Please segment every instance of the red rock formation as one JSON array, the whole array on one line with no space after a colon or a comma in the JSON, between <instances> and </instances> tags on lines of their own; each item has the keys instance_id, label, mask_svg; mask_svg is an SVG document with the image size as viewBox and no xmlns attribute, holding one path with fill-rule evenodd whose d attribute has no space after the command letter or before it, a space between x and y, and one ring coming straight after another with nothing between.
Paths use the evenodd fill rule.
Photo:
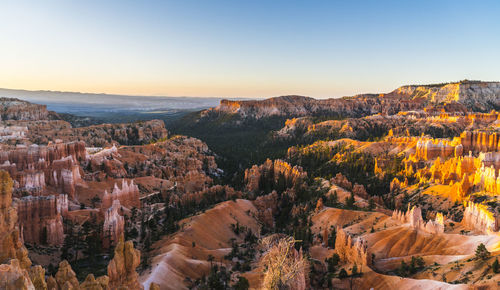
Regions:
<instances>
[{"instance_id":1,"label":"red rock formation","mask_svg":"<svg viewBox=\"0 0 500 290\"><path fill-rule=\"evenodd\" d=\"M500 217L496 214L489 210L487 206L482 204L477 204L473 202L465 202L464 205L465 210L464 212L464 216L461 223L465 227L470 229L477 230L485 234L489 234L493 232L497 232L500 227Z\"/></svg>"},{"instance_id":2,"label":"red rock formation","mask_svg":"<svg viewBox=\"0 0 500 290\"><path fill-rule=\"evenodd\" d=\"M75 273L71 267L71 265L65 260L64 260L60 262L58 271L55 276L55 279L60 290L61 289L79 289L79 283Z\"/></svg>"},{"instance_id":3,"label":"red rock formation","mask_svg":"<svg viewBox=\"0 0 500 290\"><path fill-rule=\"evenodd\" d=\"M221 200L221 201L230 199L241 198L243 194L239 191L234 190L233 188L229 186L216 185L196 192L191 192L180 194L181 195L173 194L167 196L168 201L168 205L173 206L185 206L192 203L199 204L204 197L211 200Z\"/></svg>"},{"instance_id":4,"label":"red rock formation","mask_svg":"<svg viewBox=\"0 0 500 290\"><path fill-rule=\"evenodd\" d=\"M48 119L49 115L49 111L46 110L46 105L42 105L30 103L26 101L21 100L14 98L0 98L0 113L1 120L44 120Z\"/></svg>"},{"instance_id":5,"label":"red rock formation","mask_svg":"<svg viewBox=\"0 0 500 290\"><path fill-rule=\"evenodd\" d=\"M62 121L32 122L28 124L29 130L26 137L32 142L38 144L46 144L55 139L59 139L64 142L79 141L84 141L87 146L98 147L112 146L115 142L124 145L131 145L148 144L154 141L164 139L168 137L168 132L165 128L163 121L159 120L152 120L150 121L142 121L133 123L117 124L104 124L85 127L72 128L69 123Z\"/></svg>"},{"instance_id":6,"label":"red rock formation","mask_svg":"<svg viewBox=\"0 0 500 290\"><path fill-rule=\"evenodd\" d=\"M62 193L66 193L73 197L76 183L81 182L79 162L86 160L87 156L84 142L60 143L61 142L44 146L31 145L30 147L19 146L15 149L9 150L5 150L0 153L0 169L8 171L15 181L14 188L31 191L40 191L46 186L54 186Z\"/></svg>"},{"instance_id":7,"label":"red rock formation","mask_svg":"<svg viewBox=\"0 0 500 290\"><path fill-rule=\"evenodd\" d=\"M27 251L23 244L17 222L17 212L16 208L12 206L12 188L13 182L8 173L4 171L0 171L0 263L5 263L11 259L15 259L19 260L20 267L26 269L32 264L27 255Z\"/></svg>"},{"instance_id":8,"label":"red rock formation","mask_svg":"<svg viewBox=\"0 0 500 290\"><path fill-rule=\"evenodd\" d=\"M366 242L360 238L357 238L354 242L350 235L344 231L341 227L336 227L336 233L335 250L338 255L343 262L353 263L359 266L371 266L372 262L372 258L369 252L368 247Z\"/></svg>"},{"instance_id":9,"label":"red rock formation","mask_svg":"<svg viewBox=\"0 0 500 290\"><path fill-rule=\"evenodd\" d=\"M393 213L392 218L400 221L403 223L409 223L412 228L435 234L444 233L444 216L440 213L436 214L436 218L435 221L431 221L425 222L422 217L421 210L420 208L415 206L410 209L410 206L408 206L408 210L404 213L396 209Z\"/></svg>"},{"instance_id":10,"label":"red rock formation","mask_svg":"<svg viewBox=\"0 0 500 290\"><path fill-rule=\"evenodd\" d=\"M352 183L341 173L337 173L335 177L336 178L332 178L331 182L337 185L338 186L343 188L347 190L351 190L352 188Z\"/></svg>"},{"instance_id":11,"label":"red rock formation","mask_svg":"<svg viewBox=\"0 0 500 290\"><path fill-rule=\"evenodd\" d=\"M245 175L244 179L246 184L246 189L251 192L254 192L266 189L266 183L270 184L272 188L283 190L286 188L292 188L299 187L304 185L304 181L308 174L299 166L292 166L288 163L278 159L273 161L267 159L264 164L259 166L255 165L252 168L245 170Z\"/></svg>"},{"instance_id":12,"label":"red rock formation","mask_svg":"<svg viewBox=\"0 0 500 290\"><path fill-rule=\"evenodd\" d=\"M138 275L136 271L137 266L140 264L140 251L134 249L133 242L131 241L124 242L122 237L115 248L114 256L108 266L109 285L111 289L120 289L120 287L126 287L125 289L135 290L136 289L143 289L143 286L138 281Z\"/></svg>"},{"instance_id":13,"label":"red rock formation","mask_svg":"<svg viewBox=\"0 0 500 290\"><path fill-rule=\"evenodd\" d=\"M33 244L63 245L64 240L62 216L63 206L66 206L66 212L67 210L67 205L58 204L65 198L57 198L52 195L50 196L29 196L21 198L17 203L18 214L19 218L19 224L22 229L23 237L25 242Z\"/></svg>"},{"instance_id":14,"label":"red rock formation","mask_svg":"<svg viewBox=\"0 0 500 290\"><path fill-rule=\"evenodd\" d=\"M121 190L115 182L112 192L110 194L106 189L102 199L101 210L104 211L111 207L115 200L119 200L121 205L130 209L133 207L140 208L141 206L139 195L139 189L137 185L131 179L130 183L124 179L122 179Z\"/></svg>"},{"instance_id":15,"label":"red rock formation","mask_svg":"<svg viewBox=\"0 0 500 290\"><path fill-rule=\"evenodd\" d=\"M496 132L471 131L464 131L460 136L460 140L465 152L473 151L474 152L486 152L499 151L500 147L500 135Z\"/></svg>"},{"instance_id":16,"label":"red rock formation","mask_svg":"<svg viewBox=\"0 0 500 290\"><path fill-rule=\"evenodd\" d=\"M120 214L121 210L121 205L119 200L115 199L111 207L106 210L105 215L103 229L103 247L107 249L117 244L119 240L122 236L124 232L124 225L125 227L124 217Z\"/></svg>"},{"instance_id":17,"label":"red rock formation","mask_svg":"<svg viewBox=\"0 0 500 290\"><path fill-rule=\"evenodd\" d=\"M18 259L13 259L9 261L9 264L0 264L0 289L11 290L15 290L19 289L26 290L36 290L30 278L27 270L20 265Z\"/></svg>"},{"instance_id":18,"label":"red rock formation","mask_svg":"<svg viewBox=\"0 0 500 290\"><path fill-rule=\"evenodd\" d=\"M274 215L278 209L278 195L276 191L272 191L272 192L266 195L260 196L256 198L253 202L258 211L258 219L266 225L273 228L275 224L274 219Z\"/></svg>"}]
</instances>

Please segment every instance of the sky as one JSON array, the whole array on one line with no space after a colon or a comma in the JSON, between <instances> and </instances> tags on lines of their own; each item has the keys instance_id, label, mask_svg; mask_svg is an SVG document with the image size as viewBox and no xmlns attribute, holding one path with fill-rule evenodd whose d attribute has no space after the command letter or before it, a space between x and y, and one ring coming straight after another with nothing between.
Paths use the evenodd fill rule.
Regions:
<instances>
[{"instance_id":1,"label":"sky","mask_svg":"<svg viewBox=\"0 0 500 290\"><path fill-rule=\"evenodd\" d=\"M500 81L500 1L459 1L436 0L404 1L400 0L346 1L241 0L117 1L52 1L0 0L0 88L69 91L100 93L163 96L260 97L296 94L319 98L336 97L365 93L389 92L401 85L447 82L465 79Z\"/></svg>"}]
</instances>

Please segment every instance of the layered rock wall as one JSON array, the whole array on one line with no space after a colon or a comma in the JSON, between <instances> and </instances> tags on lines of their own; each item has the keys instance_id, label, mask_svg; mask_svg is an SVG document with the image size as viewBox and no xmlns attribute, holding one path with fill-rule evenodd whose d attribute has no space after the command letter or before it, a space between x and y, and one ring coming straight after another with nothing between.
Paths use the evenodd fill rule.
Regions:
<instances>
[{"instance_id":1,"label":"layered rock wall","mask_svg":"<svg viewBox=\"0 0 500 290\"><path fill-rule=\"evenodd\" d=\"M1 120L44 120L48 119L49 115L49 111L46 109L46 105L35 104L24 101L14 98L0 98L0 114Z\"/></svg>"},{"instance_id":2,"label":"layered rock wall","mask_svg":"<svg viewBox=\"0 0 500 290\"><path fill-rule=\"evenodd\" d=\"M409 205L406 213L396 210L393 213L392 218L400 221L403 223L408 223L412 228L434 234L444 233L444 218L441 213L437 213L434 221L431 220L427 222L424 221L422 217L421 209L415 206L410 209Z\"/></svg>"},{"instance_id":3,"label":"layered rock wall","mask_svg":"<svg viewBox=\"0 0 500 290\"><path fill-rule=\"evenodd\" d=\"M486 205L481 204L477 204L473 202L465 202L464 205L465 210L463 218L461 223L465 227L470 229L477 230L483 233L488 234L498 231L500 226L500 218L497 214L490 211Z\"/></svg>"},{"instance_id":4,"label":"layered rock wall","mask_svg":"<svg viewBox=\"0 0 500 290\"><path fill-rule=\"evenodd\" d=\"M341 260L345 262L357 264L359 266L368 266L368 267L372 265L372 257L368 250L368 246L366 242L360 238L353 240L351 236L347 233L340 227L336 227L336 232L335 251L339 256Z\"/></svg>"},{"instance_id":5,"label":"layered rock wall","mask_svg":"<svg viewBox=\"0 0 500 290\"><path fill-rule=\"evenodd\" d=\"M122 179L121 188L119 188L115 182L112 192L110 194L106 189L102 199L101 210L105 211L112 206L115 200L119 200L121 205L130 209L133 207L140 208L141 205L139 195L139 189L137 185L131 179L130 184L126 179Z\"/></svg>"},{"instance_id":6,"label":"layered rock wall","mask_svg":"<svg viewBox=\"0 0 500 290\"><path fill-rule=\"evenodd\" d=\"M105 215L103 229L103 247L106 249L116 245L124 232L124 217L119 213L122 211L120 201L117 199L113 201L112 206L106 210Z\"/></svg>"},{"instance_id":7,"label":"layered rock wall","mask_svg":"<svg viewBox=\"0 0 500 290\"><path fill-rule=\"evenodd\" d=\"M62 197L60 198L52 195L50 196L29 196L21 198L17 203L18 214L19 218L19 224L22 229L23 237L25 242L33 244L54 245L62 245L64 240L62 212L67 212L67 204L64 204L65 200L67 202L67 197Z\"/></svg>"},{"instance_id":8,"label":"layered rock wall","mask_svg":"<svg viewBox=\"0 0 500 290\"><path fill-rule=\"evenodd\" d=\"M122 238L116 246L113 259L109 263L108 267L109 285L111 289L119 289L119 287L125 287L132 290L143 289L143 286L138 281L138 274L136 270L140 263L140 251L135 249L132 241L124 242Z\"/></svg>"},{"instance_id":9,"label":"layered rock wall","mask_svg":"<svg viewBox=\"0 0 500 290\"><path fill-rule=\"evenodd\" d=\"M0 169L8 171L15 181L14 186L16 190L25 190L31 192L38 192L43 190L45 186L54 186L62 193L66 193L73 197L75 190L75 184L81 181L80 170L79 163L87 160L87 154L85 148L85 144L82 142L60 143L61 142L44 146L32 145L28 147L20 146L14 149L0 151Z\"/></svg>"},{"instance_id":10,"label":"layered rock wall","mask_svg":"<svg viewBox=\"0 0 500 290\"><path fill-rule=\"evenodd\" d=\"M245 171L244 181L245 181L247 191L253 192L272 189L283 190L287 188L296 188L302 186L308 174L299 166L292 166L288 163L279 159L272 161L268 158L265 163L259 166L255 165Z\"/></svg>"}]
</instances>

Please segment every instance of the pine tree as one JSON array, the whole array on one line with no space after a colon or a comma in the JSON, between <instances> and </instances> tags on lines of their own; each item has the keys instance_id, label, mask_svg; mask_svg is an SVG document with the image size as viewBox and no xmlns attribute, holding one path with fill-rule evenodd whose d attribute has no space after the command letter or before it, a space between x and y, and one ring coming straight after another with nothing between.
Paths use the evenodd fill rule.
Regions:
<instances>
[{"instance_id":1,"label":"pine tree","mask_svg":"<svg viewBox=\"0 0 500 290\"><path fill-rule=\"evenodd\" d=\"M483 243L481 243L477 248L475 252L475 256L477 260L482 260L484 261L488 259L491 255L492 254L488 251Z\"/></svg>"},{"instance_id":2,"label":"pine tree","mask_svg":"<svg viewBox=\"0 0 500 290\"><path fill-rule=\"evenodd\" d=\"M498 258L496 258L492 265L492 269L494 273L500 273L500 266L498 260Z\"/></svg>"}]
</instances>

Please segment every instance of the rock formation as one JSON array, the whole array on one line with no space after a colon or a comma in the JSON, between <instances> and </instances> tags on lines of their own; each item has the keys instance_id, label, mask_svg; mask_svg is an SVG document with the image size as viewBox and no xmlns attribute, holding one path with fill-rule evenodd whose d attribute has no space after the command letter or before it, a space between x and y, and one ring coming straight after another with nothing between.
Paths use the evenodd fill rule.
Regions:
<instances>
[{"instance_id":1,"label":"rock formation","mask_svg":"<svg viewBox=\"0 0 500 290\"><path fill-rule=\"evenodd\" d=\"M21 198L17 203L18 214L19 220L19 224L22 229L24 241L33 244L56 245L62 245L64 240L62 216L62 212L67 210L67 204L61 204L61 201L67 200L67 198L57 198L53 195L49 196L29 196Z\"/></svg>"},{"instance_id":2,"label":"rock formation","mask_svg":"<svg viewBox=\"0 0 500 290\"><path fill-rule=\"evenodd\" d=\"M272 189L283 190L287 188L297 188L302 186L307 174L300 166L292 166L288 163L278 159L273 161L267 159L264 164L259 166L255 165L252 168L245 170L245 175L244 179L246 184L246 189L251 192L255 192L261 190L267 190Z\"/></svg>"},{"instance_id":3,"label":"rock formation","mask_svg":"<svg viewBox=\"0 0 500 290\"><path fill-rule=\"evenodd\" d=\"M79 289L79 283L75 273L71 267L71 265L65 260L64 260L60 262L58 271L55 276L55 280L60 289Z\"/></svg>"},{"instance_id":4,"label":"rock formation","mask_svg":"<svg viewBox=\"0 0 500 290\"><path fill-rule=\"evenodd\" d=\"M0 98L0 114L1 120L44 120L48 119L49 115L49 111L46 110L46 105L42 105L30 103L26 101L21 100L14 98Z\"/></svg>"},{"instance_id":5,"label":"rock formation","mask_svg":"<svg viewBox=\"0 0 500 290\"><path fill-rule=\"evenodd\" d=\"M115 199L111 207L106 210L105 215L103 229L103 247L107 249L108 248L117 244L119 239L123 235L125 223L124 222L124 217L120 214L121 210L121 205L119 199Z\"/></svg>"},{"instance_id":6,"label":"rock formation","mask_svg":"<svg viewBox=\"0 0 500 290\"><path fill-rule=\"evenodd\" d=\"M106 189L102 199L101 209L104 211L111 207L115 200L119 200L120 204L121 205L130 209L133 207L140 208L141 205L139 197L139 189L137 185L131 179L130 183L124 179L122 179L121 189L119 188L115 182L112 192L110 194Z\"/></svg>"},{"instance_id":7,"label":"rock formation","mask_svg":"<svg viewBox=\"0 0 500 290\"><path fill-rule=\"evenodd\" d=\"M46 144L55 139L59 139L65 142L78 141L82 141L90 147L100 147L111 146L115 143L123 145L133 145L148 144L154 141L165 139L169 136L162 120L152 120L150 121L142 121L133 123L119 124L108 124L94 125L86 127L72 128L70 124L64 121L52 121L31 123L27 124L29 129L26 135L31 142L38 144Z\"/></svg>"},{"instance_id":8,"label":"rock formation","mask_svg":"<svg viewBox=\"0 0 500 290\"><path fill-rule=\"evenodd\" d=\"M274 216L278 210L278 195L276 191L272 191L271 193L257 197L254 202L253 202L258 211L258 218L261 222L270 227L273 228L275 224L274 220Z\"/></svg>"},{"instance_id":9,"label":"rock formation","mask_svg":"<svg viewBox=\"0 0 500 290\"><path fill-rule=\"evenodd\" d=\"M344 231L341 227L337 226L336 231L335 251L339 255L340 259L344 262L356 264L359 266L371 266L372 262L372 257L368 250L368 246L366 242L360 238L357 238L354 242L349 234Z\"/></svg>"},{"instance_id":10,"label":"rock formation","mask_svg":"<svg viewBox=\"0 0 500 290\"><path fill-rule=\"evenodd\" d=\"M12 188L13 182L8 173L4 171L0 171L0 263L5 263L11 259L17 259L21 268L26 269L32 264L27 255L27 251L23 244L17 222L17 210L12 205Z\"/></svg>"},{"instance_id":11,"label":"rock formation","mask_svg":"<svg viewBox=\"0 0 500 290\"><path fill-rule=\"evenodd\" d=\"M0 169L8 171L15 181L14 188L18 190L22 190L39 192L47 186L53 186L61 192L73 197L75 190L75 184L81 182L79 162L85 161L87 158L84 142L78 142L64 143L58 142L44 146L32 145L28 147L19 146L11 150L5 150L0 153Z\"/></svg>"},{"instance_id":12,"label":"rock formation","mask_svg":"<svg viewBox=\"0 0 500 290\"><path fill-rule=\"evenodd\" d=\"M410 209L410 206L408 206L408 210L404 213L396 209L393 213L392 218L400 221L403 223L408 223L412 228L434 234L444 233L444 216L440 213L436 213L436 219L433 221L424 222L420 208L415 206Z\"/></svg>"},{"instance_id":13,"label":"rock formation","mask_svg":"<svg viewBox=\"0 0 500 290\"><path fill-rule=\"evenodd\" d=\"M485 234L489 234L493 232L498 232L500 225L500 219L498 215L489 210L487 206L468 201L470 202L464 202L464 207L465 209L463 218L461 223L465 227L470 229L477 230Z\"/></svg>"},{"instance_id":14,"label":"rock formation","mask_svg":"<svg viewBox=\"0 0 500 290\"><path fill-rule=\"evenodd\" d=\"M109 285L111 289L128 289L132 290L139 289L143 289L142 285L138 281L138 275L136 271L137 266L140 264L140 251L134 249L133 242L131 241L124 242L122 237L115 248L114 256L108 266Z\"/></svg>"},{"instance_id":15,"label":"rock formation","mask_svg":"<svg viewBox=\"0 0 500 290\"><path fill-rule=\"evenodd\" d=\"M9 264L0 264L0 289L11 290L35 290L35 287L32 282L26 269L22 267L17 259L13 259L9 261Z\"/></svg>"},{"instance_id":16,"label":"rock formation","mask_svg":"<svg viewBox=\"0 0 500 290\"><path fill-rule=\"evenodd\" d=\"M466 106L471 109L482 111L487 111L491 110L493 106L499 103L500 99L500 83L496 82L461 81L463 82L445 84L429 85L417 85L403 86L392 92L403 97L424 99L429 103L435 104L442 103L450 103L457 102Z\"/></svg>"}]
</instances>

